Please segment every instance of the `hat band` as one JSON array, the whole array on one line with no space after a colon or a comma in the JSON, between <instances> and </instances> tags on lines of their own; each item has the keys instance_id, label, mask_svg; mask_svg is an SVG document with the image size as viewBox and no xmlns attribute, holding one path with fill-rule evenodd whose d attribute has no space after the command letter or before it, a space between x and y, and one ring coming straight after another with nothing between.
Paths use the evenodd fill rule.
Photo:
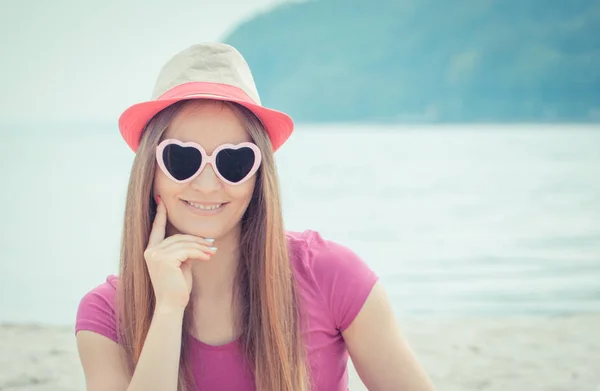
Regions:
<instances>
[{"instance_id":1,"label":"hat band","mask_svg":"<svg viewBox=\"0 0 600 391\"><path fill-rule=\"evenodd\" d=\"M240 88L231 85L208 82L189 82L187 83L181 84L167 91L158 97L156 100L162 100L186 98L201 97L212 97L226 99L232 99L249 102L255 104L260 105Z\"/></svg>"}]
</instances>

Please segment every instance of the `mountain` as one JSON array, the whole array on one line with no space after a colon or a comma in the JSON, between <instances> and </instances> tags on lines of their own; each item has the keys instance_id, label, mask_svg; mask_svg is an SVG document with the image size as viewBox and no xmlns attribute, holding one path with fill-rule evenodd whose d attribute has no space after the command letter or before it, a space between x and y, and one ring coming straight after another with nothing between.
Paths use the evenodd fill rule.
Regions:
<instances>
[{"instance_id":1,"label":"mountain","mask_svg":"<svg viewBox=\"0 0 600 391\"><path fill-rule=\"evenodd\" d=\"M237 26L223 41L236 47L245 56L253 71L263 104L288 112L299 122L342 122L367 121L418 122L600 122L600 1L596 0L419 0L316 0L297 3L285 3Z\"/></svg>"}]
</instances>

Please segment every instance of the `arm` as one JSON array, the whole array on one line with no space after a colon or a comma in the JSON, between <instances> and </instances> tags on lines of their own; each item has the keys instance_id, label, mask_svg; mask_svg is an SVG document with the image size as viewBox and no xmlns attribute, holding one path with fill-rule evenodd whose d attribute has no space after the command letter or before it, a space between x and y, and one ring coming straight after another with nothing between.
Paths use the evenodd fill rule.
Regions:
<instances>
[{"instance_id":1,"label":"arm","mask_svg":"<svg viewBox=\"0 0 600 391\"><path fill-rule=\"evenodd\" d=\"M130 378L124 360L124 351L117 343L99 334L86 330L78 331L77 336L78 350L86 381L86 391L172 391L177 391L183 310L157 309L154 316L137 365L133 377Z\"/></svg>"},{"instance_id":2,"label":"arm","mask_svg":"<svg viewBox=\"0 0 600 391\"><path fill-rule=\"evenodd\" d=\"M127 366L122 365L122 352L117 343L113 306L115 290L105 284L85 296L80 305L78 312L77 340L81 363L84 369L88 391L176 391L178 387L179 368L183 319L192 286L191 260L208 260L214 251L211 247L212 242L190 235L174 235L165 239L167 212L163 203L159 202L147 248L144 253L157 303L141 353L132 377L128 379ZM87 331L98 331L97 336ZM112 341L99 334L114 338Z\"/></svg>"},{"instance_id":3,"label":"arm","mask_svg":"<svg viewBox=\"0 0 600 391\"><path fill-rule=\"evenodd\" d=\"M407 342L403 339L393 314L392 309L383 286L377 281L361 310L346 330L342 334L347 346L350 356L358 374L369 391L435 391L434 386L418 362Z\"/></svg>"}]
</instances>

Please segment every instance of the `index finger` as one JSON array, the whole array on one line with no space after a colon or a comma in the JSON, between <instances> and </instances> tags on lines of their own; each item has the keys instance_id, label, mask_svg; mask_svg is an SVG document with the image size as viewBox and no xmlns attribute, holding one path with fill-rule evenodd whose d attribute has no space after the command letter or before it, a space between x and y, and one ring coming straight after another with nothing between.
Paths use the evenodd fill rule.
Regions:
<instances>
[{"instance_id":1,"label":"index finger","mask_svg":"<svg viewBox=\"0 0 600 391\"><path fill-rule=\"evenodd\" d=\"M157 211L152 225L152 229L150 233L148 246L150 247L159 244L165 237L165 231L166 227L167 215L166 208L161 199L157 205Z\"/></svg>"}]
</instances>

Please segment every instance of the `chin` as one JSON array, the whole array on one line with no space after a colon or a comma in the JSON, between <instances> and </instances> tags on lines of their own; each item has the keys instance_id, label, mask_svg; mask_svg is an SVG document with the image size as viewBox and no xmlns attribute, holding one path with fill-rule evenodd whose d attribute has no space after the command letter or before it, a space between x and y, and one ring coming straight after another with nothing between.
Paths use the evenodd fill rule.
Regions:
<instances>
[{"instance_id":1,"label":"chin","mask_svg":"<svg viewBox=\"0 0 600 391\"><path fill-rule=\"evenodd\" d=\"M184 212L184 213L173 215L173 228L178 232L185 234L206 238L218 239L228 235L236 229L236 225L231 225L231 221L239 220L237 224L241 223L242 216L237 217L237 213L223 213L218 216L197 216Z\"/></svg>"},{"instance_id":2,"label":"chin","mask_svg":"<svg viewBox=\"0 0 600 391\"><path fill-rule=\"evenodd\" d=\"M223 230L218 227L214 227L190 226L192 227L186 226L188 227L184 227L183 233L204 238L209 238L216 239L219 237L223 236Z\"/></svg>"},{"instance_id":3,"label":"chin","mask_svg":"<svg viewBox=\"0 0 600 391\"><path fill-rule=\"evenodd\" d=\"M188 220L184 222L186 223L175 225L176 230L181 233L200 237L205 238L210 238L215 239L221 238L226 235L236 227L229 227L216 221L211 222L209 221L197 221L192 223L192 222Z\"/></svg>"}]
</instances>

